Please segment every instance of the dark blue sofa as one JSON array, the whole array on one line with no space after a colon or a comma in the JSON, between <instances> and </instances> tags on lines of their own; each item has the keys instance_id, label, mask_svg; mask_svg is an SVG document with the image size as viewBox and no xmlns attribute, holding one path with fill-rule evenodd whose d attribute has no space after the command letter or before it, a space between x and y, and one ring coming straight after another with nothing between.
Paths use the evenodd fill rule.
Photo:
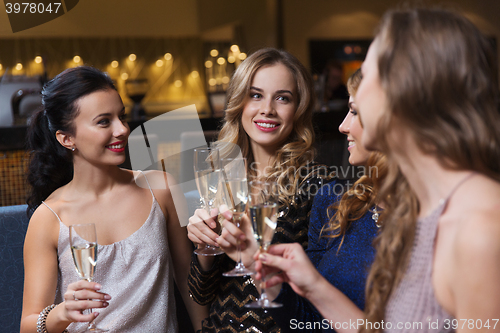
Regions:
<instances>
[{"instance_id":1,"label":"dark blue sofa","mask_svg":"<svg viewBox=\"0 0 500 333\"><path fill-rule=\"evenodd\" d=\"M23 249L24 239L29 220L26 214L27 205L0 207L0 331L4 333L18 333L20 328L20 322L22 307L23 285L24 279L23 256Z\"/></svg>"}]
</instances>

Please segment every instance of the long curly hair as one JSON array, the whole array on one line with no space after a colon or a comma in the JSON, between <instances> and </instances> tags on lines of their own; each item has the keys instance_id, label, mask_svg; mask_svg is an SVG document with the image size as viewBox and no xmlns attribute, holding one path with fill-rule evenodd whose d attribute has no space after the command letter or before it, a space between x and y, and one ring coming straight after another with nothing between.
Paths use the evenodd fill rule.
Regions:
<instances>
[{"instance_id":1,"label":"long curly hair","mask_svg":"<svg viewBox=\"0 0 500 333\"><path fill-rule=\"evenodd\" d=\"M380 195L389 197L383 231L377 241L376 257L368 277L366 310L367 322L379 322L384 319L387 302L404 274L412 248L419 206L408 183L400 181L401 175L399 169L393 162L386 133L396 121L406 128L422 152L435 157L445 168L457 170L472 170L500 181L500 165L497 160L500 155L500 119L498 109L498 89L496 81L496 60L490 44L474 25L461 15L452 11L438 8L403 8L385 13L375 40L378 44L378 70L382 87L387 96L387 110L377 124L377 138L382 150L388 156L388 175L380 191ZM363 328L363 332L378 332L379 330Z\"/></svg>"},{"instance_id":2,"label":"long curly hair","mask_svg":"<svg viewBox=\"0 0 500 333\"><path fill-rule=\"evenodd\" d=\"M56 189L70 182L73 177L73 157L70 150L62 146L56 138L56 132L59 131L75 135L75 130L73 122L79 113L77 101L83 97L97 91L109 89L116 89L111 79L104 73L87 65L68 69L62 72L44 85L42 92L42 102L43 108L32 116L27 136L27 145L30 156L27 179L30 185L31 191L27 200L28 206L28 213L30 213Z\"/></svg>"},{"instance_id":3,"label":"long curly hair","mask_svg":"<svg viewBox=\"0 0 500 333\"><path fill-rule=\"evenodd\" d=\"M321 233L321 237L333 238L342 237L338 249L339 250L343 243L346 231L353 222L361 218L377 201L377 197L378 191L387 173L387 163L386 158L382 153L374 152L370 154L366 163L365 168L368 172L357 180L352 187L348 189L342 196L342 198L328 207L328 214L333 214L330 218L329 223L324 225ZM355 96L362 78L360 69L357 69L349 78L347 82L347 88L350 95ZM380 223L385 216L383 211L379 219Z\"/></svg>"},{"instance_id":4,"label":"long curly hair","mask_svg":"<svg viewBox=\"0 0 500 333\"><path fill-rule=\"evenodd\" d=\"M283 146L277 150L270 164L268 179L277 181L280 192L280 201L289 204L294 197L301 181L306 178L302 170L308 163L312 162L315 154L313 146L315 136L312 121L312 115L315 104L315 98L312 78L304 66L292 55L285 51L272 48L264 48L253 53L244 60L234 73L227 91L227 102L224 121L217 140L215 144L221 152L221 157L229 155L235 144L241 149L242 156L247 158L249 175L254 178L256 174L252 166L254 159L248 136L244 130L241 120L244 107L249 98L251 83L256 72L263 67L278 64L282 64L288 68L295 79L298 96L297 108L293 120L293 129Z\"/></svg>"}]
</instances>

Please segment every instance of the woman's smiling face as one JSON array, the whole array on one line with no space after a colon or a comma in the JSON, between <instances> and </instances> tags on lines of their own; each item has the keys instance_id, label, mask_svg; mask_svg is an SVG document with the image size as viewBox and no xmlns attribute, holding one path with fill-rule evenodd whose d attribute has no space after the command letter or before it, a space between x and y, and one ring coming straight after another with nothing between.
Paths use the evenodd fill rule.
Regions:
<instances>
[{"instance_id":1,"label":"woman's smiling face","mask_svg":"<svg viewBox=\"0 0 500 333\"><path fill-rule=\"evenodd\" d=\"M285 65L279 63L260 68L255 74L252 80L251 87L242 114L242 125L250 140L252 150L263 148L267 150L276 150L286 141L293 129L293 119L298 105L297 101L298 99L296 85L293 75Z\"/></svg>"},{"instance_id":2,"label":"woman's smiling face","mask_svg":"<svg viewBox=\"0 0 500 333\"><path fill-rule=\"evenodd\" d=\"M129 126L125 120L125 110L121 99L118 93L112 89L97 91L81 98L77 102L79 113L74 121L75 133L72 138L74 146L76 149L75 155L84 159L91 163L115 165L119 165L125 161L125 147L127 143L130 132Z\"/></svg>"},{"instance_id":3,"label":"woman's smiling face","mask_svg":"<svg viewBox=\"0 0 500 333\"><path fill-rule=\"evenodd\" d=\"M365 149L372 150L379 150L380 148L377 142L377 128L379 121L384 113L387 112L387 96L381 84L378 68L377 58L379 42L377 39L370 45L366 58L361 67L362 77L359 87L355 96L360 118L363 124L363 129L362 143Z\"/></svg>"},{"instance_id":4,"label":"woman's smiling face","mask_svg":"<svg viewBox=\"0 0 500 333\"><path fill-rule=\"evenodd\" d=\"M348 113L339 127L339 131L347 136L348 145L348 149L350 154L349 159L349 163L357 166L366 164L367 161L371 153L365 149L361 144L363 132L363 128L358 115L357 106L354 101L353 95L349 97L349 111Z\"/></svg>"}]
</instances>

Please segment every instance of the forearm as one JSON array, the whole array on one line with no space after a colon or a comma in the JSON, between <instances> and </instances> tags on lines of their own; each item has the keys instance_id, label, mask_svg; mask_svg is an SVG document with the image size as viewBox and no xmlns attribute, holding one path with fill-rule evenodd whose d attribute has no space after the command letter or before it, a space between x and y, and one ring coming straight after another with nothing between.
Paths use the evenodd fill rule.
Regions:
<instances>
[{"instance_id":1,"label":"forearm","mask_svg":"<svg viewBox=\"0 0 500 333\"><path fill-rule=\"evenodd\" d=\"M46 319L46 327L48 332L63 332L68 326L72 322L65 319L62 315L63 311L64 311L62 302L54 308L54 309L50 311ZM36 313L27 316L21 320L20 333L37 333L37 322L40 314Z\"/></svg>"},{"instance_id":2,"label":"forearm","mask_svg":"<svg viewBox=\"0 0 500 333\"><path fill-rule=\"evenodd\" d=\"M296 293L293 290L288 284L282 284L282 287L278 297L273 300L278 303L286 304L287 310L288 311L270 310L273 318L281 328L286 328L293 329L294 323L306 323L321 322L323 318L316 308L306 299L300 296Z\"/></svg>"},{"instance_id":3,"label":"forearm","mask_svg":"<svg viewBox=\"0 0 500 333\"><path fill-rule=\"evenodd\" d=\"M305 297L313 304L323 317L333 323L334 326L337 322L342 323L357 322L364 319L364 313L346 296L322 277L315 286ZM345 328L335 329L340 333L349 332L357 332L357 329Z\"/></svg>"},{"instance_id":4,"label":"forearm","mask_svg":"<svg viewBox=\"0 0 500 333\"><path fill-rule=\"evenodd\" d=\"M208 317L208 305L201 305L195 302L193 298L189 294L187 282L187 278L183 278L184 283L177 284L180 293L183 299L184 304L188 312L194 329L196 331L202 329L201 324L203 320Z\"/></svg>"},{"instance_id":5,"label":"forearm","mask_svg":"<svg viewBox=\"0 0 500 333\"><path fill-rule=\"evenodd\" d=\"M213 265L208 271L204 271L201 266L196 255L193 254L191 262L189 275L187 279L188 289L196 303L203 305L211 303L215 297L216 292L218 288L221 275L220 271L218 267L219 259L215 259Z\"/></svg>"},{"instance_id":6,"label":"forearm","mask_svg":"<svg viewBox=\"0 0 500 333\"><path fill-rule=\"evenodd\" d=\"M204 271L208 271L212 268L214 261L214 256L209 256L197 255L197 259L199 263L200 268Z\"/></svg>"}]
</instances>

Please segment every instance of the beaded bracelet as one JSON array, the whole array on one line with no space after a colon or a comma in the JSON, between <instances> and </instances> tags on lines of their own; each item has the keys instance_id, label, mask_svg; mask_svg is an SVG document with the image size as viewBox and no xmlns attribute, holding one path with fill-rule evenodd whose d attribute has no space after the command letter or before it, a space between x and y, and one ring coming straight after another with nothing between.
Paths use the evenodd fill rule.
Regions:
<instances>
[{"instance_id":1,"label":"beaded bracelet","mask_svg":"<svg viewBox=\"0 0 500 333\"><path fill-rule=\"evenodd\" d=\"M43 309L40 314L37 321L37 333L48 333L47 329L46 328L46 323L47 317L50 311L55 308L56 304L52 304ZM69 332L65 329L62 333L67 333Z\"/></svg>"}]
</instances>

